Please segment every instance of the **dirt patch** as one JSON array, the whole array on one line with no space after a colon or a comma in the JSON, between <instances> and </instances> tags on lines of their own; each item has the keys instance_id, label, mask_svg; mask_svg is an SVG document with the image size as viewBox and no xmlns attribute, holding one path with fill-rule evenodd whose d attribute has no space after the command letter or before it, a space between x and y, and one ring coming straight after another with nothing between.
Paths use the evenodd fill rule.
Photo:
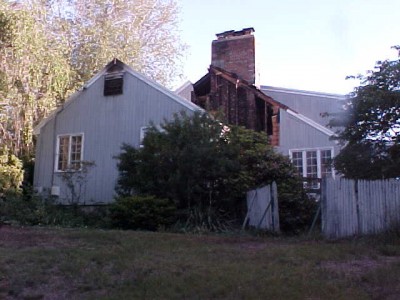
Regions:
<instances>
[{"instance_id":1,"label":"dirt patch","mask_svg":"<svg viewBox=\"0 0 400 300\"><path fill-rule=\"evenodd\" d=\"M385 275L391 265L400 263L400 257L397 256L393 257L380 256L374 259L366 257L360 259L341 262L330 261L322 264L322 267L332 273L338 276L354 280L370 295L371 299L378 299L395 300L400 299L400 279L393 280L393 276L390 276L388 281ZM374 271L379 272L374 274Z\"/></svg>"},{"instance_id":2,"label":"dirt patch","mask_svg":"<svg viewBox=\"0 0 400 300\"><path fill-rule=\"evenodd\" d=\"M392 257L380 256L375 259L367 257L364 257L360 259L356 259L342 262L336 261L328 261L321 264L322 268L341 276L349 276L353 278L361 278L365 274L372 271L382 267L386 267L394 263L400 262L400 257Z\"/></svg>"}]
</instances>

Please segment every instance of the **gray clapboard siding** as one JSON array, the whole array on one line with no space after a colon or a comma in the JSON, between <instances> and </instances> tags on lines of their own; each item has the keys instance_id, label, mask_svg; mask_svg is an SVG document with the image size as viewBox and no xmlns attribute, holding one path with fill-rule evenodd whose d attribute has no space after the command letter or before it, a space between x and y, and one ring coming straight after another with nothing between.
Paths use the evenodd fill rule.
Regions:
<instances>
[{"instance_id":1,"label":"gray clapboard siding","mask_svg":"<svg viewBox=\"0 0 400 300\"><path fill-rule=\"evenodd\" d=\"M90 84L88 88L82 90L74 100L69 102L41 127L38 139L34 185L48 190L53 186L60 186L61 192L60 201L68 193L60 172L54 172L54 167L56 151L56 137L60 134L71 134L84 133L83 160L94 162L95 166L90 171L82 200L86 204L93 204L108 203L112 201L115 195L114 190L118 176L116 156L120 153L122 144L127 143L137 147L140 143L140 128L153 122L157 125L167 120L171 120L174 114L183 111L190 114L199 109L194 105L170 93L166 90L131 72L127 71L124 75L124 90L122 95L110 96L103 96L104 77L100 76Z\"/></svg>"},{"instance_id":2,"label":"gray clapboard siding","mask_svg":"<svg viewBox=\"0 0 400 300\"><path fill-rule=\"evenodd\" d=\"M344 103L346 97L342 95L307 91L289 89L272 87L265 86L261 86L261 90L266 94L276 100L286 105L295 111L308 117L324 126L329 122L329 118L323 117L322 113L328 112L331 113L336 113L342 111L341 107Z\"/></svg>"},{"instance_id":3,"label":"gray clapboard siding","mask_svg":"<svg viewBox=\"0 0 400 300\"><path fill-rule=\"evenodd\" d=\"M190 81L188 81L186 82L176 90L175 89L175 93L188 101L191 101L191 95L194 90L193 85Z\"/></svg>"},{"instance_id":4,"label":"gray clapboard siding","mask_svg":"<svg viewBox=\"0 0 400 300\"><path fill-rule=\"evenodd\" d=\"M288 155L290 149L300 149L323 148L332 148L335 156L340 150L340 146L334 141L329 138L331 137L308 124L291 115L287 112L283 110L280 110L280 144L278 149L283 155Z\"/></svg>"},{"instance_id":5,"label":"gray clapboard siding","mask_svg":"<svg viewBox=\"0 0 400 300\"><path fill-rule=\"evenodd\" d=\"M372 234L381 232L400 225L400 181L395 179L375 181L367 181L363 180L355 181L342 178L338 179L329 178L324 182L322 190L322 230L324 235L329 238L337 238L355 235Z\"/></svg>"},{"instance_id":6,"label":"gray clapboard siding","mask_svg":"<svg viewBox=\"0 0 400 300\"><path fill-rule=\"evenodd\" d=\"M34 174L34 186L39 187L39 186L45 189L50 189L52 184L52 177L54 165L53 156L54 158L53 150L54 142L54 136L53 132L54 126L54 122L52 119L41 131L43 136L45 139L40 136L37 140L36 147L35 165Z\"/></svg>"}]
</instances>

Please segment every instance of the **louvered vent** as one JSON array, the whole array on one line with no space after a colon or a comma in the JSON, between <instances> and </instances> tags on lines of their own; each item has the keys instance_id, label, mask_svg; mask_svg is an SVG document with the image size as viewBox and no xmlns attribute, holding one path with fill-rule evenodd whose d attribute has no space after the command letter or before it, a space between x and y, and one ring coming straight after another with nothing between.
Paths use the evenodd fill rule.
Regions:
<instances>
[{"instance_id":1,"label":"louvered vent","mask_svg":"<svg viewBox=\"0 0 400 300\"><path fill-rule=\"evenodd\" d=\"M111 74L107 74L105 75L104 86L104 96L117 95L122 94L123 92L123 73L113 73Z\"/></svg>"}]
</instances>

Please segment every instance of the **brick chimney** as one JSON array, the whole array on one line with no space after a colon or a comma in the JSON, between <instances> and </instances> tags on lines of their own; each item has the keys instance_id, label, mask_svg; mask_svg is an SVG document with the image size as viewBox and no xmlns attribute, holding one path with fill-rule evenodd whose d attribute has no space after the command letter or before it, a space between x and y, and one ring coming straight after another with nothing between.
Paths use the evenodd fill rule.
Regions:
<instances>
[{"instance_id":1,"label":"brick chimney","mask_svg":"<svg viewBox=\"0 0 400 300\"><path fill-rule=\"evenodd\" d=\"M237 32L233 30L217 34L216 33L217 39L212 42L212 65L223 69L229 72L238 74L237 75L241 78L247 81L251 84L255 84L255 40L253 34L255 28L245 28Z\"/></svg>"}]
</instances>

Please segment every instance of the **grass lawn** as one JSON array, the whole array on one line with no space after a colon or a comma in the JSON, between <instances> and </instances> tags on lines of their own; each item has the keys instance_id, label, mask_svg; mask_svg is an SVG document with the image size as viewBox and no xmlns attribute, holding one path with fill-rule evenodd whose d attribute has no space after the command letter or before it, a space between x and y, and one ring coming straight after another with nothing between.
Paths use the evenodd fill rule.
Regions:
<instances>
[{"instance_id":1,"label":"grass lawn","mask_svg":"<svg viewBox=\"0 0 400 300\"><path fill-rule=\"evenodd\" d=\"M400 299L400 238L395 239L379 237L331 242L291 238L255 237L245 236L195 235L125 231L108 231L87 229L25 228L2 226L0 230L0 299L233 299Z\"/></svg>"}]
</instances>

